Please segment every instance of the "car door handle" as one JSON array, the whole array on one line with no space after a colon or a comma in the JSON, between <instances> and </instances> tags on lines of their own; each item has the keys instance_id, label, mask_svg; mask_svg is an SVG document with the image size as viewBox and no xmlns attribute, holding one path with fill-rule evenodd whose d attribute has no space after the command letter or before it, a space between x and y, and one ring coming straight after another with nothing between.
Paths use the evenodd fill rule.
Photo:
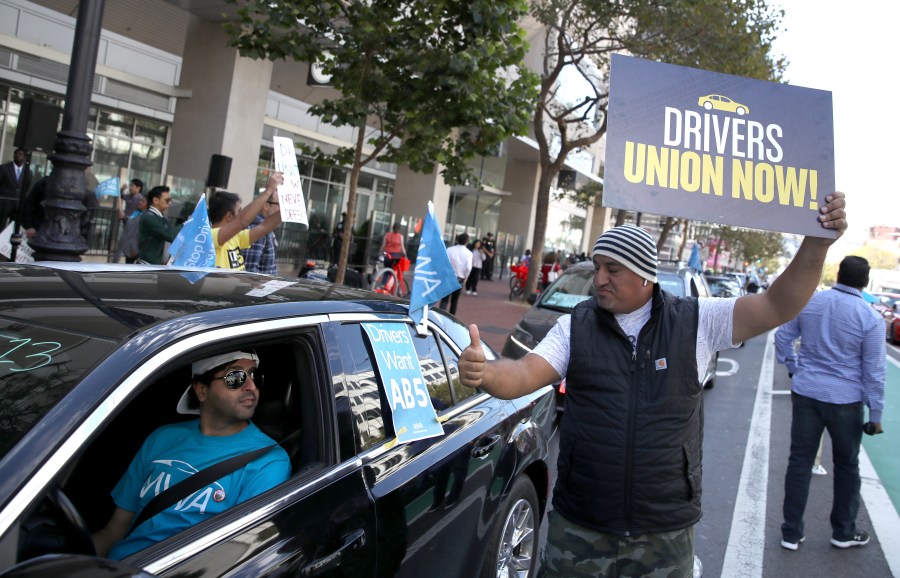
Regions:
<instances>
[{"instance_id":1,"label":"car door handle","mask_svg":"<svg viewBox=\"0 0 900 578\"><path fill-rule=\"evenodd\" d=\"M496 435L489 436L480 440L472 451L472 456L476 458L480 458L488 455L501 440L501 435Z\"/></svg>"},{"instance_id":2,"label":"car door handle","mask_svg":"<svg viewBox=\"0 0 900 578\"><path fill-rule=\"evenodd\" d=\"M333 569L341 563L343 555L359 548L365 545L365 530L359 529L344 535L343 543L337 550L326 556L313 561L300 569L300 574L304 576L315 576L325 571Z\"/></svg>"}]
</instances>

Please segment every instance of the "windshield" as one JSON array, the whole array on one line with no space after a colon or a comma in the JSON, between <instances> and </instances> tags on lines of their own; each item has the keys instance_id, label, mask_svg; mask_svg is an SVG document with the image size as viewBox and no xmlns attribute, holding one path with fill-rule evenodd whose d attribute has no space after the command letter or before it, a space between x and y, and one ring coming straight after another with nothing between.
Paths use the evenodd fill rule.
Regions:
<instances>
[{"instance_id":1,"label":"windshield","mask_svg":"<svg viewBox=\"0 0 900 578\"><path fill-rule=\"evenodd\" d=\"M731 279L715 278L707 278L707 279L712 295L716 297L741 297L741 290L736 281Z\"/></svg>"},{"instance_id":2,"label":"windshield","mask_svg":"<svg viewBox=\"0 0 900 578\"><path fill-rule=\"evenodd\" d=\"M661 289L673 295L680 297L685 297L685 288L684 281L676 274L666 273L659 271L657 275L659 284Z\"/></svg>"},{"instance_id":3,"label":"windshield","mask_svg":"<svg viewBox=\"0 0 900 578\"><path fill-rule=\"evenodd\" d=\"M570 312L579 303L594 296L593 283L593 268L578 268L580 269L567 271L541 295L540 306L566 312Z\"/></svg>"},{"instance_id":4,"label":"windshield","mask_svg":"<svg viewBox=\"0 0 900 578\"><path fill-rule=\"evenodd\" d=\"M93 337L24 324L20 321L15 322L0 320L0 457L4 456L46 413L80 381L87 369L91 367L113 347L112 343Z\"/></svg>"}]
</instances>

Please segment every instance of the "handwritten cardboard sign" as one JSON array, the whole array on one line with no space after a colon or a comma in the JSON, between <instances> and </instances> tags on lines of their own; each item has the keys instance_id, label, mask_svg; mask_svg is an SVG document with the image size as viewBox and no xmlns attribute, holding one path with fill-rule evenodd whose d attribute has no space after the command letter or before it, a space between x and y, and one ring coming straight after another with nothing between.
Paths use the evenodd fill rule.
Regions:
<instances>
[{"instance_id":1,"label":"handwritten cardboard sign","mask_svg":"<svg viewBox=\"0 0 900 578\"><path fill-rule=\"evenodd\" d=\"M295 222L308 225L308 216L293 141L288 137L273 137L274 145L276 171L282 172L284 176L284 183L278 187L279 204L282 220L286 222Z\"/></svg>"}]
</instances>

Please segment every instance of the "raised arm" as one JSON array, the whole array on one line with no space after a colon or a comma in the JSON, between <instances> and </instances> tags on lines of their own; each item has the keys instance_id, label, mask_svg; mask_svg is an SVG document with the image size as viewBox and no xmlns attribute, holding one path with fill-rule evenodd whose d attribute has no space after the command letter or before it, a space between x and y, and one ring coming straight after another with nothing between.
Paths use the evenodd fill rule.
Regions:
<instances>
[{"instance_id":1,"label":"raised arm","mask_svg":"<svg viewBox=\"0 0 900 578\"><path fill-rule=\"evenodd\" d=\"M218 237L218 244L223 245L229 240L251 224L255 218L266 206L266 204L277 190L278 185L283 184L283 174L279 172L274 172L270 174L265 190L246 206L242 208L237 217L229 222L224 224L219 228ZM264 234L274 230L277 224L268 231L259 231L257 239ZM259 228L257 227L251 230L251 243L253 241L252 231Z\"/></svg>"},{"instance_id":2,"label":"raised arm","mask_svg":"<svg viewBox=\"0 0 900 578\"><path fill-rule=\"evenodd\" d=\"M764 293L744 295L735 302L733 321L733 343L741 342L781 325L794 318L806 304L819 284L826 255L829 248L843 233L847 227L844 193L836 192L826 197L827 204L820 209L821 213L818 218L823 228L836 231L835 238L805 237L796 255L786 269Z\"/></svg>"},{"instance_id":3,"label":"raised arm","mask_svg":"<svg viewBox=\"0 0 900 578\"><path fill-rule=\"evenodd\" d=\"M552 366L539 355L529 354L517 360L507 359L487 361L485 356L477 326L473 323L469 328L471 343L462 353L459 360L460 381L468 387L480 387L493 396L502 399L514 399L535 391L544 386L559 381L560 377Z\"/></svg>"}]
</instances>

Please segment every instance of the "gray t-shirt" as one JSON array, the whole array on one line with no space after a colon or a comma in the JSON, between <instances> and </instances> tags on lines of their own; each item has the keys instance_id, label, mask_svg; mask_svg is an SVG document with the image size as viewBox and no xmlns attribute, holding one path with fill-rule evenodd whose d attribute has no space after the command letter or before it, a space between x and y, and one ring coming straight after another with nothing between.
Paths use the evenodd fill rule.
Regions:
<instances>
[{"instance_id":1,"label":"gray t-shirt","mask_svg":"<svg viewBox=\"0 0 900 578\"><path fill-rule=\"evenodd\" d=\"M699 320L696 349L696 359L699 375L703 375L711 357L715 352L739 346L741 344L732 344L734 298L699 298ZM570 348L571 316L564 314L531 353L541 356L557 371L561 378L565 377L569 360ZM638 335L650 317L652 301L648 301L644 306L634 312L614 315L615 319L634 346Z\"/></svg>"}]
</instances>

